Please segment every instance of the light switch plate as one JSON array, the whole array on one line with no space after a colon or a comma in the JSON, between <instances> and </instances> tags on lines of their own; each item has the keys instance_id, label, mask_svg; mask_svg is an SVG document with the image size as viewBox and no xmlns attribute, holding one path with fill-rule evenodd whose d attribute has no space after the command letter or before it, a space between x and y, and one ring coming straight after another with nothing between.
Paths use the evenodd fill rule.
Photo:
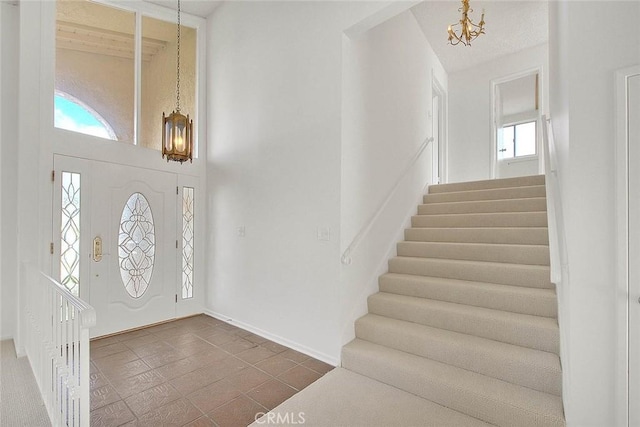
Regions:
<instances>
[{"instance_id":1,"label":"light switch plate","mask_svg":"<svg viewBox=\"0 0 640 427\"><path fill-rule=\"evenodd\" d=\"M327 227L320 227L318 228L317 229L317 239L320 241L329 241L331 240L331 236L330 229Z\"/></svg>"},{"instance_id":2,"label":"light switch plate","mask_svg":"<svg viewBox=\"0 0 640 427\"><path fill-rule=\"evenodd\" d=\"M245 237L246 232L245 231L245 227L244 225L237 227L237 233L238 237Z\"/></svg>"}]
</instances>

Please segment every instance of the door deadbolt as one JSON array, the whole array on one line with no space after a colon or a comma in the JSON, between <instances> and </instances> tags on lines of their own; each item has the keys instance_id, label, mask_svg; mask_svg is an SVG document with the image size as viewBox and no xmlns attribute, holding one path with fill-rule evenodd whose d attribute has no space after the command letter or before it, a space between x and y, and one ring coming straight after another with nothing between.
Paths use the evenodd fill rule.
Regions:
<instances>
[{"instance_id":1,"label":"door deadbolt","mask_svg":"<svg viewBox=\"0 0 640 427\"><path fill-rule=\"evenodd\" d=\"M102 259L103 254L102 239L100 236L96 236L93 241L93 258L94 262L100 262Z\"/></svg>"}]
</instances>

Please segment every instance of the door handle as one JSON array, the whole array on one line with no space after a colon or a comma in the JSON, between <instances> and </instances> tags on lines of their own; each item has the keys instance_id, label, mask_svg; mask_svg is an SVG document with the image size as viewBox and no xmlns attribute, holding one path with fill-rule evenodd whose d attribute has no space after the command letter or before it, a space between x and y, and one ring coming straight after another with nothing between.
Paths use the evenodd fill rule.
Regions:
<instances>
[{"instance_id":1,"label":"door handle","mask_svg":"<svg viewBox=\"0 0 640 427\"><path fill-rule=\"evenodd\" d=\"M93 240L93 251L92 255L94 262L99 262L102 260L103 254L103 250L102 239L100 236L96 236Z\"/></svg>"}]
</instances>

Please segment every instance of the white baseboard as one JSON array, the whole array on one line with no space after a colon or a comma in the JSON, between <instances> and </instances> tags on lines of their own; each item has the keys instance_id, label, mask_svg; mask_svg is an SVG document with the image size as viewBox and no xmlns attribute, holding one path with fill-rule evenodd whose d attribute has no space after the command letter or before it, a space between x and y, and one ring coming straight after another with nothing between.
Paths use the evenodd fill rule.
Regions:
<instances>
[{"instance_id":1,"label":"white baseboard","mask_svg":"<svg viewBox=\"0 0 640 427\"><path fill-rule=\"evenodd\" d=\"M270 340L287 347L334 366L339 366L339 360L326 354L317 351L301 344L271 333L262 329L241 321L235 320L223 314L215 312L206 308L203 313L229 324L251 332L262 337Z\"/></svg>"}]
</instances>

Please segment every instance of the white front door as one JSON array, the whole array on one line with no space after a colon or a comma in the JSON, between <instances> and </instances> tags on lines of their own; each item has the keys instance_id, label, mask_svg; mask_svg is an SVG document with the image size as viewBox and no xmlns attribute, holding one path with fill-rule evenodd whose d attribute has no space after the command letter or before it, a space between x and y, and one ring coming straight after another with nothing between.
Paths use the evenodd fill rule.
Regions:
<instances>
[{"instance_id":1,"label":"white front door","mask_svg":"<svg viewBox=\"0 0 640 427\"><path fill-rule=\"evenodd\" d=\"M103 253L102 259L91 257L91 303L98 315L94 335L98 336L174 318L176 314L177 252L176 217L176 197L177 180L174 174L105 163L94 162L95 166L92 172L92 198L91 239L100 239Z\"/></svg>"},{"instance_id":2,"label":"white front door","mask_svg":"<svg viewBox=\"0 0 640 427\"><path fill-rule=\"evenodd\" d=\"M628 127L629 183L628 201L629 211L629 258L628 262L629 272L629 320L628 324L629 352L629 426L640 426L640 373L640 124L637 119L640 115L640 74L628 78L628 98L627 123Z\"/></svg>"},{"instance_id":3,"label":"white front door","mask_svg":"<svg viewBox=\"0 0 640 427\"><path fill-rule=\"evenodd\" d=\"M175 174L107 163L56 156L55 161L56 176L60 178L55 184L54 202L62 200L60 213L53 216L59 221L54 230L61 230L60 244L54 239L54 257L59 257L60 262L54 262L54 277L71 289L78 281L76 291L96 309L97 323L91 331L91 336L99 336L175 318L179 278L178 274L177 199L177 178ZM78 222L74 224L71 218L77 210ZM74 195L80 199L73 202Z\"/></svg>"}]
</instances>

